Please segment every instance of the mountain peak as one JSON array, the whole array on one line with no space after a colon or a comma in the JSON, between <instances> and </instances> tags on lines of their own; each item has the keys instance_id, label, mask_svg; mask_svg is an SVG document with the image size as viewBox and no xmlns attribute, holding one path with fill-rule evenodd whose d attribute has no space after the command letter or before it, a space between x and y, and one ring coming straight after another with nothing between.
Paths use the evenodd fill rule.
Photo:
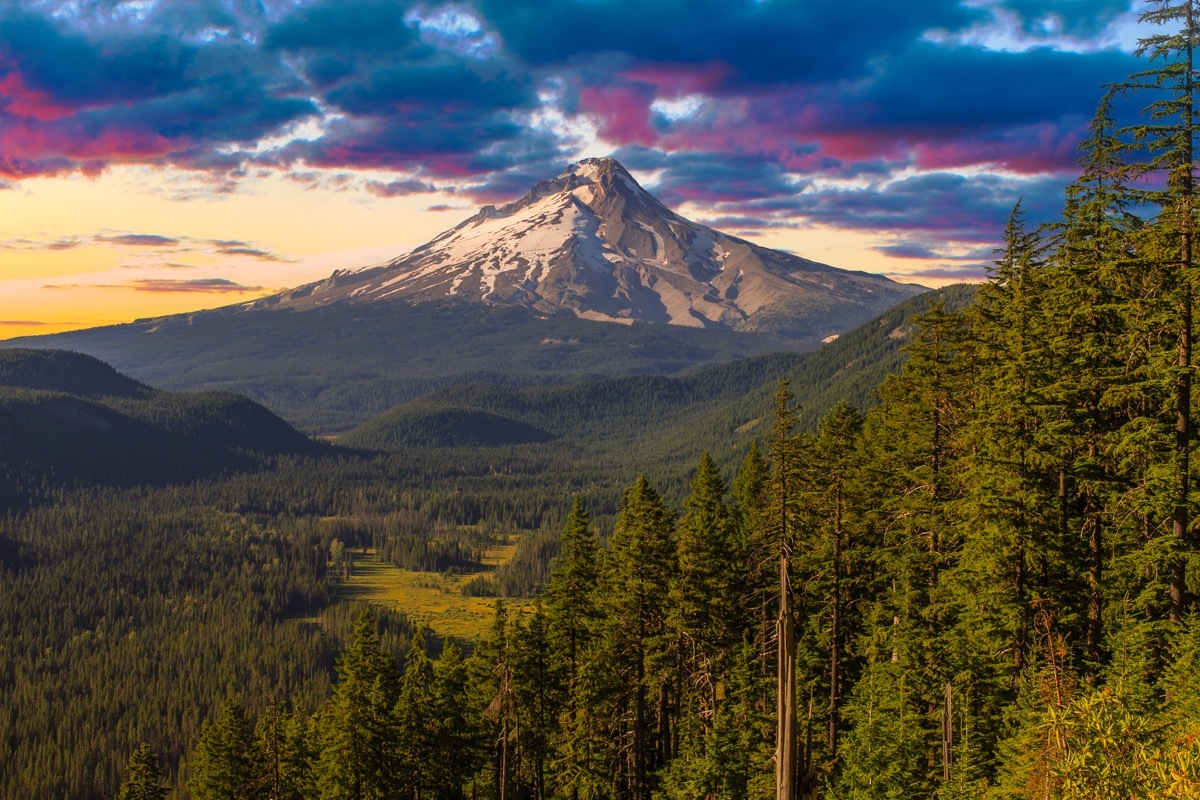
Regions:
<instances>
[{"instance_id":1,"label":"mountain peak","mask_svg":"<svg viewBox=\"0 0 1200 800\"><path fill-rule=\"evenodd\" d=\"M570 165L563 171L562 175L573 174L595 180L611 175L624 176L632 180L632 176L618 160L612 157L594 157L582 159Z\"/></svg>"},{"instance_id":2,"label":"mountain peak","mask_svg":"<svg viewBox=\"0 0 1200 800\"><path fill-rule=\"evenodd\" d=\"M524 306L543 312L569 311L583 318L629 323L639 321L780 332L805 338L839 333L924 289L898 284L882 276L842 270L756 245L687 220L659 203L614 157L585 158L533 186L523 198L499 207L483 206L478 213L407 254L377 267L335 274L329 279L250 304L249 308L284 305L300 309L342 301L361 302L399 297L418 301L452 297L489 304Z\"/></svg>"}]
</instances>

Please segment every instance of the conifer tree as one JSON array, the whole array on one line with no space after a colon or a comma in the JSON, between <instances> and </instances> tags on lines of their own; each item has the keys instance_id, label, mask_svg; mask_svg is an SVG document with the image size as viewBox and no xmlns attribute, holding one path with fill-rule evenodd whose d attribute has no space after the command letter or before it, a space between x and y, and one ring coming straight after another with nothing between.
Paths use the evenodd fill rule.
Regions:
<instances>
[{"instance_id":1,"label":"conifer tree","mask_svg":"<svg viewBox=\"0 0 1200 800\"><path fill-rule=\"evenodd\" d=\"M220 716L215 724L204 728L193 756L189 784L196 800L254 800L257 796L259 773L259 758L250 723L240 702L230 697L223 705Z\"/></svg>"},{"instance_id":2,"label":"conifer tree","mask_svg":"<svg viewBox=\"0 0 1200 800\"><path fill-rule=\"evenodd\" d=\"M692 492L684 503L686 512L680 521L677 547L679 567L672 586L671 597L689 674L702 688L701 717L710 717L715 709L716 684L721 659L735 641L739 600L738 593L743 581L742 568L744 557L738 546L731 512L725 500L727 489L710 455L706 452L702 456L692 482Z\"/></svg>"},{"instance_id":3,"label":"conifer tree","mask_svg":"<svg viewBox=\"0 0 1200 800\"><path fill-rule=\"evenodd\" d=\"M672 755L675 717L673 702L676 677L672 655L672 639L668 625L668 592L677 567L674 540L674 516L643 474L625 491L601 575L601 594L610 610L603 623L603 641L599 656L609 660L605 667L620 678L615 699L616 711L617 763L613 764L620 796L640 800L648 800L653 790L655 770Z\"/></svg>"},{"instance_id":4,"label":"conifer tree","mask_svg":"<svg viewBox=\"0 0 1200 800\"><path fill-rule=\"evenodd\" d=\"M1102 660L1105 552L1106 531L1116 518L1110 508L1130 483L1115 455L1122 427L1130 421L1126 406L1131 330L1133 300L1143 294L1142 285L1147 266L1133 245L1143 221L1126 211L1133 198L1126 183L1129 171L1121 158L1126 145L1116 136L1112 89L1103 96L1083 144L1082 176L1067 189L1067 202L1052 242L1054 249L1047 263L1046 318L1051 325L1049 346L1052 371L1043 392L1058 412L1048 426L1051 445L1064 459L1060 509L1063 558L1087 560L1084 653L1093 677ZM1077 556L1068 534L1079 528L1086 554Z\"/></svg>"},{"instance_id":5,"label":"conifer tree","mask_svg":"<svg viewBox=\"0 0 1200 800\"><path fill-rule=\"evenodd\" d=\"M845 710L848 722L859 729L846 743L845 762L865 763L886 749L877 737L893 736L898 747L887 758L917 758L918 762L893 763L875 784L889 775L899 782L879 789L902 796L931 795L943 772L940 730L945 681L951 673L944 654L947 606L943 593L944 568L953 565L960 544L954 506L961 496L961 440L964 409L972 393L964 358L964 319L936 303L919 319L920 329L909 349L909 358L900 375L886 380L879 392L881 402L868 417L864 426L866 457L872 462L862 490L874 498L869 524L880 531L871 589L865 590L875 598L864 609L866 634L871 640L862 677ZM862 703L889 709L877 724L863 727L862 720L875 717ZM924 747L917 757L915 741Z\"/></svg>"},{"instance_id":6,"label":"conifer tree","mask_svg":"<svg viewBox=\"0 0 1200 800\"><path fill-rule=\"evenodd\" d=\"M512 645L512 635L508 610L500 599L496 599L492 628L479 641L470 661L471 680L485 726L483 737L491 755L491 776L492 792L497 800L506 800L520 786L520 721L515 678L515 656Z\"/></svg>"},{"instance_id":7,"label":"conifer tree","mask_svg":"<svg viewBox=\"0 0 1200 800\"><path fill-rule=\"evenodd\" d=\"M431 786L431 777L438 767L435 761L437 752L434 740L435 722L432 715L435 710L435 696L433 667L425 649L425 629L421 628L415 635L407 652L394 713L395 721L395 745L398 749L396 764L396 781L399 797L417 800L426 795Z\"/></svg>"},{"instance_id":8,"label":"conifer tree","mask_svg":"<svg viewBox=\"0 0 1200 800\"><path fill-rule=\"evenodd\" d=\"M528 776L525 782L534 800L545 800L551 793L553 779L549 773L552 744L559 732L559 716L562 708L561 693L555 683L553 657L549 643L546 614L539 607L530 617L526 624L517 626L513 634L515 656L514 677L519 715L522 720L520 749Z\"/></svg>"},{"instance_id":9,"label":"conifer tree","mask_svg":"<svg viewBox=\"0 0 1200 800\"><path fill-rule=\"evenodd\" d=\"M815 649L827 655L824 679L828 700L826 747L831 759L836 759L841 721L840 712L845 672L844 659L847 643L856 634L847 617L855 599L850 571L851 542L850 521L855 510L853 497L860 458L859 447L863 418L858 410L842 400L820 421L818 434L808 450L809 460L804 466L813 511L809 574L811 583L820 596L817 613L809 615L822 633Z\"/></svg>"},{"instance_id":10,"label":"conifer tree","mask_svg":"<svg viewBox=\"0 0 1200 800\"><path fill-rule=\"evenodd\" d=\"M298 709L288 716L284 725L284 736L280 758L280 769L284 786L292 793L291 800L308 800L316 796L316 784L314 768L320 753L317 738L317 725Z\"/></svg>"},{"instance_id":11,"label":"conifer tree","mask_svg":"<svg viewBox=\"0 0 1200 800\"><path fill-rule=\"evenodd\" d=\"M562 546L543 597L547 620L547 636L556 662L550 665L551 678L561 697L561 741L552 768L559 783L572 798L578 798L592 778L593 760L591 754L595 726L593 701L588 701L596 687L585 681L582 672L584 663L588 660L599 619L596 598L599 572L597 548L588 513L577 495L562 534Z\"/></svg>"},{"instance_id":12,"label":"conifer tree","mask_svg":"<svg viewBox=\"0 0 1200 800\"><path fill-rule=\"evenodd\" d=\"M1193 302L1196 286L1196 266L1193 255L1196 222L1195 141L1197 130L1194 53L1200 38L1200 17L1195 0L1151 0L1154 7L1142 14L1141 22L1177 26L1176 31L1149 36L1139 42L1138 56L1148 56L1154 68L1131 76L1130 88L1152 91L1158 97L1146 108L1151 120L1128 131L1150 154L1144 167L1165 177L1165 188L1142 195L1160 209L1153 228L1163 244L1160 254L1162 267L1171 269L1163 283L1175 305L1174 346L1164 352L1162 365L1170 381L1166 394L1174 417L1174 434L1170 449L1170 485L1168 499L1171 539L1164 544L1167 577L1167 615L1173 623L1181 620L1187 603L1186 562L1195 537L1189 526L1191 482L1190 464L1194 441L1192 410L1192 350Z\"/></svg>"},{"instance_id":13,"label":"conifer tree","mask_svg":"<svg viewBox=\"0 0 1200 800\"><path fill-rule=\"evenodd\" d=\"M157 757L148 744L142 743L131 756L126 779L120 790L119 800L164 800L167 795L167 787L163 784Z\"/></svg>"},{"instance_id":14,"label":"conifer tree","mask_svg":"<svg viewBox=\"0 0 1200 800\"><path fill-rule=\"evenodd\" d=\"M597 550L594 535L590 529L590 516L576 495L562 535L562 546L544 595L544 601L549 618L549 635L564 664L568 689L576 683L581 651L587 647L596 615L594 596L598 577ZM574 713L569 706L568 713Z\"/></svg>"},{"instance_id":15,"label":"conifer tree","mask_svg":"<svg viewBox=\"0 0 1200 800\"><path fill-rule=\"evenodd\" d=\"M289 784L285 764L287 756L287 729L288 718L278 698L273 698L259 718L255 727L255 746L257 753L257 773L255 780L257 795L265 800L290 800L299 796L298 790Z\"/></svg>"},{"instance_id":16,"label":"conifer tree","mask_svg":"<svg viewBox=\"0 0 1200 800\"><path fill-rule=\"evenodd\" d=\"M791 568L793 541L793 525L799 445L793 434L795 419L792 394L786 381L781 381L774 399L774 420L770 442L771 471L761 518L752 550L759 584L769 585L764 579L770 572L769 565L775 564L777 579L773 586L777 607L773 641L764 637L761 643L764 660L770 644L774 644L776 675L775 793L777 800L792 800L796 793L795 784L799 767L797 726L795 621Z\"/></svg>"},{"instance_id":17,"label":"conifer tree","mask_svg":"<svg viewBox=\"0 0 1200 800\"><path fill-rule=\"evenodd\" d=\"M349 645L338 664L338 683L323 719L322 748L317 770L319 794L322 800L380 800L393 795L399 772L395 747L395 727L393 714L397 693L396 667L391 658L380 649L374 613L365 609L356 621Z\"/></svg>"},{"instance_id":18,"label":"conifer tree","mask_svg":"<svg viewBox=\"0 0 1200 800\"><path fill-rule=\"evenodd\" d=\"M716 737L717 718L724 715L719 707L718 688L723 683L729 657L740 637L739 622L744 558L735 521L725 500L726 488L709 453L703 454L692 482L692 493L684 502L687 511L679 523L678 550L679 567L670 591L672 606L671 623L678 637L680 726L678 734L681 743L676 754L679 775L672 779L678 791L693 797L712 797L724 780L722 776L725 767Z\"/></svg>"},{"instance_id":19,"label":"conifer tree","mask_svg":"<svg viewBox=\"0 0 1200 800\"><path fill-rule=\"evenodd\" d=\"M767 483L769 470L756 441L752 441L749 449L738 470L730 489L733 512L742 540L742 548L747 550L750 540L750 535L756 515L760 512L763 501L763 493Z\"/></svg>"},{"instance_id":20,"label":"conifer tree","mask_svg":"<svg viewBox=\"0 0 1200 800\"><path fill-rule=\"evenodd\" d=\"M466 664L460 648L452 643L446 645L435 668L435 685L431 713L434 756L427 768L433 796L445 800L462 800L465 796L463 786L467 779L478 771L480 759L476 718L479 712L471 705Z\"/></svg>"}]
</instances>

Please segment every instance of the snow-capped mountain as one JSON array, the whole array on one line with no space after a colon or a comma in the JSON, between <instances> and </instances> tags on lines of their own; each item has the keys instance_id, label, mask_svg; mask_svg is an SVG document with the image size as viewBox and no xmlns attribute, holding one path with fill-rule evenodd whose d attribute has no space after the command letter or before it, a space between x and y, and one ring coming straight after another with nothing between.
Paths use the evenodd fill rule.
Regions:
<instances>
[{"instance_id":1,"label":"snow-capped mountain","mask_svg":"<svg viewBox=\"0 0 1200 800\"><path fill-rule=\"evenodd\" d=\"M614 158L583 159L554 178L538 183L524 198L501 207L485 206L475 215L405 255L379 266L336 272L327 279L248 304L247 309L290 307L300 310L342 302L364 302L394 298L416 301L453 298L498 305L523 306L546 312L569 310L583 318L618 322L647 321L690 326L761 330L807 337L843 332L924 288L897 283L879 275L843 270L750 243L685 219L658 202Z\"/></svg>"}]
</instances>

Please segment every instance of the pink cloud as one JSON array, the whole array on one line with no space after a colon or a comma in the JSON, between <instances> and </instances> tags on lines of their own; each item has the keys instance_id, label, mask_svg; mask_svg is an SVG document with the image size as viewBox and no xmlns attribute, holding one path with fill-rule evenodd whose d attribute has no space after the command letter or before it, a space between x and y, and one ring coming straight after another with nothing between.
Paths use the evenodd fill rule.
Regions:
<instances>
[{"instance_id":1,"label":"pink cloud","mask_svg":"<svg viewBox=\"0 0 1200 800\"><path fill-rule=\"evenodd\" d=\"M44 121L54 120L75 113L78 109L67 105L56 103L49 94L27 87L22 74L14 70L0 79L0 108L9 114Z\"/></svg>"},{"instance_id":2,"label":"pink cloud","mask_svg":"<svg viewBox=\"0 0 1200 800\"><path fill-rule=\"evenodd\" d=\"M580 96L580 107L582 111L596 116L600 119L601 133L605 138L620 144L637 144L652 147L660 138L650 125L650 105L656 99L652 86L628 84L607 87L587 87L582 90Z\"/></svg>"},{"instance_id":3,"label":"pink cloud","mask_svg":"<svg viewBox=\"0 0 1200 800\"><path fill-rule=\"evenodd\" d=\"M663 64L649 64L625 71L620 75L630 81L648 84L654 87L657 96L671 98L689 94L713 94L734 72L733 68L724 62L715 61L704 64L679 65Z\"/></svg>"}]
</instances>

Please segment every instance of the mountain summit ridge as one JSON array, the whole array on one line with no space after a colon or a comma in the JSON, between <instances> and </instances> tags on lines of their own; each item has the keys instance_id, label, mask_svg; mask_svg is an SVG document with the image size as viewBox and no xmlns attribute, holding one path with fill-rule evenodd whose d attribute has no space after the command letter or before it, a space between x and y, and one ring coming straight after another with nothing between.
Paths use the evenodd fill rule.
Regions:
<instances>
[{"instance_id":1,"label":"mountain summit ridge","mask_svg":"<svg viewBox=\"0 0 1200 800\"><path fill-rule=\"evenodd\" d=\"M896 282L880 275L844 270L748 242L684 218L658 201L614 158L588 158L572 164L556 177L538 182L522 198L501 206L484 205L477 213L424 244L386 263L356 270L338 270L328 278L243 305L243 309L290 308L301 310L342 302L362 302L399 298L415 301L455 298L495 305L521 306L548 313L567 310L584 319L630 323L638 321L771 332L794 337L823 336L843 331L925 288Z\"/></svg>"}]
</instances>

